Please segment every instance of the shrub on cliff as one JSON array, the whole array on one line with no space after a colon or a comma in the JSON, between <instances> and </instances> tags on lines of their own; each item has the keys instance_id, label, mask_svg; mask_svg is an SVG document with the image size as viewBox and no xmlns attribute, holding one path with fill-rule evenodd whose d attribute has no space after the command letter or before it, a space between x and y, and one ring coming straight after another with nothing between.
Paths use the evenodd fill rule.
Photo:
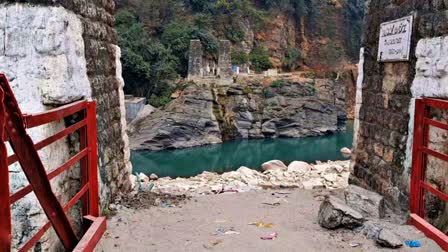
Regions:
<instances>
[{"instance_id":1,"label":"shrub on cliff","mask_svg":"<svg viewBox=\"0 0 448 252\"><path fill-rule=\"evenodd\" d=\"M269 58L269 53L266 48L265 48L261 46L256 46L252 51L249 56L252 68L256 71L259 72L266 70L272 67L272 64Z\"/></svg>"},{"instance_id":2,"label":"shrub on cliff","mask_svg":"<svg viewBox=\"0 0 448 252\"><path fill-rule=\"evenodd\" d=\"M143 25L132 12L125 10L120 10L116 16L116 21L118 37L118 43L122 50L123 77L125 81L125 92L130 93L137 96L141 96L149 98L152 94L156 94L165 89L169 82L177 78L176 68L177 60L172 54L171 50L167 48L162 44L152 39Z\"/></svg>"},{"instance_id":3,"label":"shrub on cliff","mask_svg":"<svg viewBox=\"0 0 448 252\"><path fill-rule=\"evenodd\" d=\"M285 55L282 62L283 68L284 70L289 71L295 70L297 68L298 64L297 64L300 59L301 59L302 55L302 53L300 49L298 48L287 48Z\"/></svg>"}]
</instances>

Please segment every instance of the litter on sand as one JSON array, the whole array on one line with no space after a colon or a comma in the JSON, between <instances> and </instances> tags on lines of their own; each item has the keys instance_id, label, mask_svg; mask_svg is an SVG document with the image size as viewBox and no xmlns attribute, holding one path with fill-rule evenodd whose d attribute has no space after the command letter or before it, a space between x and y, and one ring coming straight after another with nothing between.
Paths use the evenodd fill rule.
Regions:
<instances>
[{"instance_id":1,"label":"litter on sand","mask_svg":"<svg viewBox=\"0 0 448 252\"><path fill-rule=\"evenodd\" d=\"M236 231L235 231L233 227L229 228L219 227L215 232L214 234L217 235L238 235L241 233Z\"/></svg>"},{"instance_id":2,"label":"litter on sand","mask_svg":"<svg viewBox=\"0 0 448 252\"><path fill-rule=\"evenodd\" d=\"M276 232L274 232L266 236L260 237L262 240L274 240L278 237L278 233Z\"/></svg>"},{"instance_id":3,"label":"litter on sand","mask_svg":"<svg viewBox=\"0 0 448 252\"><path fill-rule=\"evenodd\" d=\"M257 222L250 223L247 225L253 225L257 227L258 228L271 228L275 225L272 223L265 223L262 221Z\"/></svg>"},{"instance_id":4,"label":"litter on sand","mask_svg":"<svg viewBox=\"0 0 448 252\"><path fill-rule=\"evenodd\" d=\"M361 246L361 244L356 242L352 242L348 245L350 245L350 247L357 247Z\"/></svg>"},{"instance_id":5,"label":"litter on sand","mask_svg":"<svg viewBox=\"0 0 448 252\"><path fill-rule=\"evenodd\" d=\"M405 243L408 247L415 248L421 247L421 243L417 240L406 240Z\"/></svg>"}]
</instances>

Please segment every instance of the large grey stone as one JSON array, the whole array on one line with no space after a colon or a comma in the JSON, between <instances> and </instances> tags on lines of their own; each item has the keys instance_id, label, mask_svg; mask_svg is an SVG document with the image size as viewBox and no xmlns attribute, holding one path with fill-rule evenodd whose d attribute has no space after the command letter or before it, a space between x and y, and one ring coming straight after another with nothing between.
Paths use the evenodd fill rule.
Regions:
<instances>
[{"instance_id":1,"label":"large grey stone","mask_svg":"<svg viewBox=\"0 0 448 252\"><path fill-rule=\"evenodd\" d=\"M401 247L403 244L400 238L394 233L387 229L382 229L379 234L378 239L377 237L376 242L380 245L384 247L391 248L395 249Z\"/></svg>"},{"instance_id":2,"label":"large grey stone","mask_svg":"<svg viewBox=\"0 0 448 252\"><path fill-rule=\"evenodd\" d=\"M345 192L345 200L347 205L361 213L366 217L379 218L383 218L385 214L385 210L384 197L376 193L354 185L350 185Z\"/></svg>"},{"instance_id":3,"label":"large grey stone","mask_svg":"<svg viewBox=\"0 0 448 252\"><path fill-rule=\"evenodd\" d=\"M303 174L307 174L311 171L312 167L312 166L305 162L301 161L294 161L288 165L288 170L289 172L293 172Z\"/></svg>"},{"instance_id":4,"label":"large grey stone","mask_svg":"<svg viewBox=\"0 0 448 252\"><path fill-rule=\"evenodd\" d=\"M287 168L287 167L282 161L278 160L274 160L270 161L263 163L261 168L262 168L263 171L276 170L286 170Z\"/></svg>"},{"instance_id":5,"label":"large grey stone","mask_svg":"<svg viewBox=\"0 0 448 252\"><path fill-rule=\"evenodd\" d=\"M364 221L363 216L358 212L348 206L340 199L333 196L326 196L324 201L321 204L318 215L318 223L323 227L329 229L334 229L342 227L353 229L362 225Z\"/></svg>"}]
</instances>

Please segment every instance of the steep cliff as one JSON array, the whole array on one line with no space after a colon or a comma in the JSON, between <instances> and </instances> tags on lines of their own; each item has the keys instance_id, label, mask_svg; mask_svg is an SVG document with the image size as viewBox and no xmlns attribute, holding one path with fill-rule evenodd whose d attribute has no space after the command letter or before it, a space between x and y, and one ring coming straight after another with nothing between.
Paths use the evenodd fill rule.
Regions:
<instances>
[{"instance_id":1,"label":"steep cliff","mask_svg":"<svg viewBox=\"0 0 448 252\"><path fill-rule=\"evenodd\" d=\"M360 47L364 9L364 0L284 0L280 1L266 0L158 0L151 1L138 0L116 0L119 8L117 16L120 46L124 49L124 77L128 87L126 91L137 96L158 97L168 94L167 87L178 78L174 75L187 77L188 57L191 38L200 40L204 49L204 56L212 66L218 57L219 40L223 39L230 40L232 44L231 54L232 58L232 65L247 66L258 72L271 68L281 69L286 72L298 70L324 70L341 69L346 66L357 62ZM150 102L157 107L157 102Z\"/></svg>"},{"instance_id":2,"label":"steep cliff","mask_svg":"<svg viewBox=\"0 0 448 252\"><path fill-rule=\"evenodd\" d=\"M139 121L133 128L131 135L131 148L135 150L156 150L191 147L207 144L211 144L233 139L296 137L316 136L330 134L344 129L347 116L346 112L351 110L347 105L346 93L350 93L352 85L350 70L347 74L328 76L314 76L314 74L283 77L275 80L267 78L255 79L240 79L233 85L201 85L189 83L184 89L179 97L161 109Z\"/></svg>"}]
</instances>

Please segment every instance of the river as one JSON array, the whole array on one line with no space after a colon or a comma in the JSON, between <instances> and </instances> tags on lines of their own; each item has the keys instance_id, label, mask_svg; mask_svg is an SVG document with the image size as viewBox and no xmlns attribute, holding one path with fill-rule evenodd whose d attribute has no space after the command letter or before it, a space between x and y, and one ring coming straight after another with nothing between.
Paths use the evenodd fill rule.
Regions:
<instances>
[{"instance_id":1,"label":"river","mask_svg":"<svg viewBox=\"0 0 448 252\"><path fill-rule=\"evenodd\" d=\"M143 151L136 151L132 152L131 159L134 173L141 172L148 174L155 173L160 177L169 176L173 178L178 177L188 177L197 175L205 171L209 171L221 173L229 171L235 170L242 166L258 169L264 162L276 159L284 161L287 164L295 160L310 162L333 160L345 160L340 151L341 148L346 147L351 148L353 136L353 124L350 120L347 125L347 131L334 134L317 137L295 138L262 139L240 140L229 141L222 144L210 145L203 146L185 149L171 150L167 150L155 152Z\"/></svg>"}]
</instances>

